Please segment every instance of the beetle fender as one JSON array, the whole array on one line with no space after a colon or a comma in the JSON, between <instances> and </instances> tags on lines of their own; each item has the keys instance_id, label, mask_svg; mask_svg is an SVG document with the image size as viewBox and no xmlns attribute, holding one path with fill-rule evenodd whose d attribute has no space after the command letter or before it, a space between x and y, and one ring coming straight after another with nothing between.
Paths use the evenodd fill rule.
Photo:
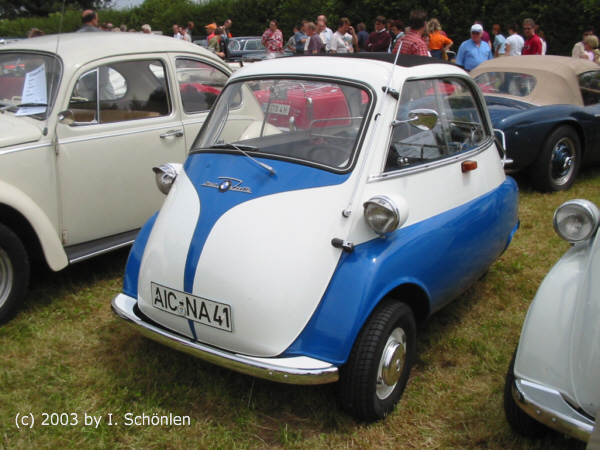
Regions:
<instances>
[{"instance_id":1,"label":"beetle fender","mask_svg":"<svg viewBox=\"0 0 600 450\"><path fill-rule=\"evenodd\" d=\"M30 224L34 230L40 242L47 264L54 272L62 269L68 265L68 260L57 231L49 219L40 207L29 197L23 192L4 182L0 181L0 203L9 206L21 214Z\"/></svg>"}]
</instances>

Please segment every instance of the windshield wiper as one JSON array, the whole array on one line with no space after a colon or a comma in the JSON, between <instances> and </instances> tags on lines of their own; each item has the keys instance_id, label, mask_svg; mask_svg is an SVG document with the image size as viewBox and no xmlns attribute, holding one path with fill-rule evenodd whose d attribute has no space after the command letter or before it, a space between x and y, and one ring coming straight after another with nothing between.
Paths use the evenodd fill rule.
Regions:
<instances>
[{"instance_id":1,"label":"windshield wiper","mask_svg":"<svg viewBox=\"0 0 600 450\"><path fill-rule=\"evenodd\" d=\"M16 105L14 106L18 108L31 107L46 107L49 105L45 103L25 103Z\"/></svg>"},{"instance_id":2,"label":"windshield wiper","mask_svg":"<svg viewBox=\"0 0 600 450\"><path fill-rule=\"evenodd\" d=\"M221 148L226 149L233 149L237 150L249 158L264 169L268 171L270 175L275 175L276 171L270 166L257 160L248 154L245 150L252 151L259 151L258 147L242 144L237 144L221 142L212 145L208 148L215 149Z\"/></svg>"}]
</instances>

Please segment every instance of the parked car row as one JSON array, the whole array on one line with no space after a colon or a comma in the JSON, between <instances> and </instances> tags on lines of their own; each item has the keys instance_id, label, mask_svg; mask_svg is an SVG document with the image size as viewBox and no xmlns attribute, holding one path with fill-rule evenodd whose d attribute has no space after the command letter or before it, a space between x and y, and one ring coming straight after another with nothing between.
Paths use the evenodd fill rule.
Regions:
<instances>
[{"instance_id":1,"label":"parked car row","mask_svg":"<svg viewBox=\"0 0 600 450\"><path fill-rule=\"evenodd\" d=\"M150 339L223 367L277 382L307 385L340 382L342 407L357 420L370 422L386 418L404 393L415 356L418 326L474 284L508 247L519 226L517 185L505 172L529 169L534 187L550 191L570 188L581 165L596 162L600 135L596 130L598 71L584 62L548 57L536 65L524 56L517 74L508 57L468 74L453 64L427 58L381 54L307 56L252 63L235 72L208 51L173 39L148 36L89 33L42 37L0 48L0 156L6 169L0 179L0 321L11 317L26 292L30 260L40 257L52 270L133 243L121 292L112 301L113 311L124 323ZM539 435L549 427L583 440L589 440L599 409L600 342L596 235L600 213L592 203L577 199L558 208L554 220L557 233L574 245L549 273L532 304L506 383L505 409L509 423L520 433ZM562 78L564 90L548 88Z\"/></svg>"}]
</instances>

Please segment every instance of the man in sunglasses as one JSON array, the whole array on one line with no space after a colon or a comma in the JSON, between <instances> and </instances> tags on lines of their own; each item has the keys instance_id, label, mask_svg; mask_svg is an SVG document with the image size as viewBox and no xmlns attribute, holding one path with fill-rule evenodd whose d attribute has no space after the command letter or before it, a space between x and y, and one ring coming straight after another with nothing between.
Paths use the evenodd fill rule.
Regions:
<instances>
[{"instance_id":1,"label":"man in sunglasses","mask_svg":"<svg viewBox=\"0 0 600 450\"><path fill-rule=\"evenodd\" d=\"M471 28L471 39L463 42L458 51L455 63L463 67L469 72L485 61L493 58L493 53L488 43L482 40L483 27L479 24L474 24Z\"/></svg>"},{"instance_id":2,"label":"man in sunglasses","mask_svg":"<svg viewBox=\"0 0 600 450\"><path fill-rule=\"evenodd\" d=\"M526 39L521 53L523 55L542 55L542 48L543 48L541 39L535 33L535 22L531 19L525 19L523 23L523 33Z\"/></svg>"}]
</instances>

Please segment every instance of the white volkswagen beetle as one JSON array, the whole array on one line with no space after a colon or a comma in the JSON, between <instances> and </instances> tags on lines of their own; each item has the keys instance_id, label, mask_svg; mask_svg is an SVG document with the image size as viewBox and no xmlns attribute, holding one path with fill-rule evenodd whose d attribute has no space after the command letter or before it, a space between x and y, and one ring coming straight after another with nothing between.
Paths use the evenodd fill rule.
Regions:
<instances>
[{"instance_id":1,"label":"white volkswagen beetle","mask_svg":"<svg viewBox=\"0 0 600 450\"><path fill-rule=\"evenodd\" d=\"M505 385L504 404L507 421L517 432L532 437L540 437L550 428L584 441L588 441L596 423L600 409L600 282L600 243L596 235L600 219L598 208L588 200L573 200L565 203L556 210L554 217L554 228L559 236L573 245L549 272L540 286L527 314L517 350L509 368Z\"/></svg>"},{"instance_id":2,"label":"white volkswagen beetle","mask_svg":"<svg viewBox=\"0 0 600 450\"><path fill-rule=\"evenodd\" d=\"M394 65L393 54L362 57L308 56L261 62L238 70L226 85L198 136L183 167L168 165L156 169L158 184L168 195L161 211L146 224L134 244L126 270L123 293L112 299L114 312L143 335L206 360L248 374L285 383L312 384L340 381L344 408L359 420L378 421L394 408L407 383L415 351L416 327L479 279L509 244L518 226L518 192L514 180L506 177L481 93L465 72L455 66L420 57L403 57Z\"/></svg>"},{"instance_id":3,"label":"white volkswagen beetle","mask_svg":"<svg viewBox=\"0 0 600 450\"><path fill-rule=\"evenodd\" d=\"M231 70L216 57L198 46L165 37L126 33L101 33L97 32L47 36L22 40L0 48L0 233L0 321L7 318L19 304L27 289L30 259L42 259L55 272L70 264L131 243L146 220L159 209L164 199L147 176L152 167L166 160L183 163L191 145Z\"/></svg>"}]
</instances>

